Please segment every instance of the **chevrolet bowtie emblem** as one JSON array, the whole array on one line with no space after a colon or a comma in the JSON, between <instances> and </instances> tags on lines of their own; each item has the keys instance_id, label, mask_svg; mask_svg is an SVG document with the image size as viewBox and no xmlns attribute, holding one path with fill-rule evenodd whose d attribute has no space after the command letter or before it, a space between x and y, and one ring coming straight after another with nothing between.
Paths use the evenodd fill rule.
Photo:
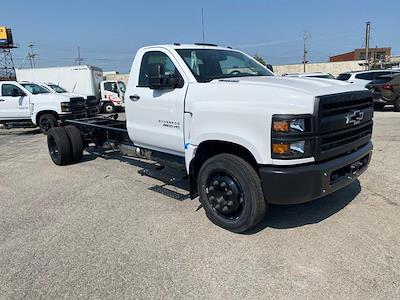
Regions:
<instances>
[{"instance_id":1,"label":"chevrolet bowtie emblem","mask_svg":"<svg viewBox=\"0 0 400 300\"><path fill-rule=\"evenodd\" d=\"M345 120L346 124L351 124L355 125L360 124L364 117L364 112L363 112L359 110L355 110L350 112L346 115Z\"/></svg>"}]
</instances>

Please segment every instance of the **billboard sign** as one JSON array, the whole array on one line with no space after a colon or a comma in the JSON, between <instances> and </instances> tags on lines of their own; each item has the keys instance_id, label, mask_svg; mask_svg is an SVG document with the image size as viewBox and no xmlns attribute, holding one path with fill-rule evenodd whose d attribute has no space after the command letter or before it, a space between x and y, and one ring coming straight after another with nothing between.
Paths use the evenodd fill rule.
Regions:
<instances>
[{"instance_id":1,"label":"billboard sign","mask_svg":"<svg viewBox=\"0 0 400 300\"><path fill-rule=\"evenodd\" d=\"M0 45L5 46L12 45L13 43L12 34L10 29L4 26L0 26Z\"/></svg>"}]
</instances>

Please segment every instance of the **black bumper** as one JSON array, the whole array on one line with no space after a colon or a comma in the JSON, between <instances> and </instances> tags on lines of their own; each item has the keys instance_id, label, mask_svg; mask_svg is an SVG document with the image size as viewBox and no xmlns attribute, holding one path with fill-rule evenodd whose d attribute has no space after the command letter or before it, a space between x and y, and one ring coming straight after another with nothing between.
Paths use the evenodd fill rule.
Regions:
<instances>
[{"instance_id":1,"label":"black bumper","mask_svg":"<svg viewBox=\"0 0 400 300\"><path fill-rule=\"evenodd\" d=\"M293 204L307 202L329 194L338 190L348 185L366 170L372 155L372 142L369 143L353 153L331 160L325 162L299 166L260 166L259 172L265 197L268 203L279 204Z\"/></svg>"}]
</instances>

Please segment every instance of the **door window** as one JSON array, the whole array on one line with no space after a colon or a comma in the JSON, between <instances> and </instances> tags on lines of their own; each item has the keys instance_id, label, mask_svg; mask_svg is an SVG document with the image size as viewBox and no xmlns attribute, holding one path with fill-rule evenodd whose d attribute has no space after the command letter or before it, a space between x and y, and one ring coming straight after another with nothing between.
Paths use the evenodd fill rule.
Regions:
<instances>
[{"instance_id":1,"label":"door window","mask_svg":"<svg viewBox=\"0 0 400 300\"><path fill-rule=\"evenodd\" d=\"M382 72L374 72L374 79L375 79L381 76L385 75L389 75L392 73L389 71L384 71Z\"/></svg>"},{"instance_id":2,"label":"door window","mask_svg":"<svg viewBox=\"0 0 400 300\"><path fill-rule=\"evenodd\" d=\"M118 88L116 82L105 82L104 84L104 88L107 92L108 91L115 93L118 93Z\"/></svg>"},{"instance_id":3,"label":"door window","mask_svg":"<svg viewBox=\"0 0 400 300\"><path fill-rule=\"evenodd\" d=\"M14 85L10 84L3 84L1 90L1 92L2 96L7 96L11 97L12 95L12 91L13 89L17 89L19 93L20 96L25 96L25 93L18 87Z\"/></svg>"},{"instance_id":4,"label":"door window","mask_svg":"<svg viewBox=\"0 0 400 300\"><path fill-rule=\"evenodd\" d=\"M373 72L368 72L370 73L363 73L355 75L355 78L358 79L368 80L372 81L374 77L374 76Z\"/></svg>"},{"instance_id":5,"label":"door window","mask_svg":"<svg viewBox=\"0 0 400 300\"><path fill-rule=\"evenodd\" d=\"M161 69L162 75L174 77L181 77L180 73L179 73L171 59L164 53L159 51L152 51L144 54L142 61L141 66L139 77L139 87L149 87L149 76L150 70L152 70L154 65L160 64L162 67Z\"/></svg>"}]
</instances>

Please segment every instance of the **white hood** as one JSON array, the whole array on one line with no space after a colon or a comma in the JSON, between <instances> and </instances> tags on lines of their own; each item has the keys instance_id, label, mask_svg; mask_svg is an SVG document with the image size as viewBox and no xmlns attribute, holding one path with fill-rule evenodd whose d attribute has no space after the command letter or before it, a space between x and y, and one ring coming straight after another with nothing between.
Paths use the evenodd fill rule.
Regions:
<instances>
[{"instance_id":1,"label":"white hood","mask_svg":"<svg viewBox=\"0 0 400 300\"><path fill-rule=\"evenodd\" d=\"M284 90L288 92L290 91L310 95L315 97L316 96L362 90L364 90L364 88L345 82L337 80L314 78L293 78L273 76L256 76L252 77L241 77L225 79L217 79L212 81L212 83L227 83L245 85L265 86L271 88Z\"/></svg>"}]
</instances>

